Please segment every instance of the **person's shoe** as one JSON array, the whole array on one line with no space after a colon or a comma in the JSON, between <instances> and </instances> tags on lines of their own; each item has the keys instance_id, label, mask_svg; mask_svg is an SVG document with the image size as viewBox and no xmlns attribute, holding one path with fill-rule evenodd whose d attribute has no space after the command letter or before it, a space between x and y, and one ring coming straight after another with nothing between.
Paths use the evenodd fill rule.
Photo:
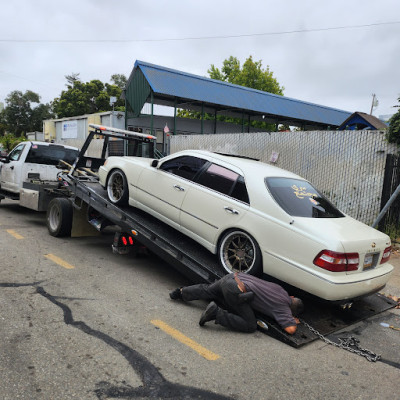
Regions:
<instances>
[{"instance_id":1,"label":"person's shoe","mask_svg":"<svg viewBox=\"0 0 400 400\"><path fill-rule=\"evenodd\" d=\"M201 316L199 323L200 326L204 326L205 323L209 321L214 320L216 319L218 308L217 304L213 301L209 303L209 304L204 311Z\"/></svg>"},{"instance_id":2,"label":"person's shoe","mask_svg":"<svg viewBox=\"0 0 400 400\"><path fill-rule=\"evenodd\" d=\"M170 298L173 300L182 299L182 295L181 288L178 288L173 291L169 293Z\"/></svg>"}]
</instances>

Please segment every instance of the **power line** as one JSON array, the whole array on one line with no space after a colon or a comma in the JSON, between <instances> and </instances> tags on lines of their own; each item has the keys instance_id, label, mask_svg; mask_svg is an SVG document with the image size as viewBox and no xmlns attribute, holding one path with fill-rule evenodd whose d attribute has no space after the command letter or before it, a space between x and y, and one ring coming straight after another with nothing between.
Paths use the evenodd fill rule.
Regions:
<instances>
[{"instance_id":1,"label":"power line","mask_svg":"<svg viewBox=\"0 0 400 400\"><path fill-rule=\"evenodd\" d=\"M0 39L0 42L5 43L123 43L146 42L158 42L181 41L199 40L222 39L241 38L263 36L272 36L302 33L308 33L328 31L348 29L353 29L366 28L380 26L400 24L400 21L394 21L390 22L385 22L365 24L320 28L272 32L247 34L229 35L206 36L198 37L171 38L159 39Z\"/></svg>"},{"instance_id":2,"label":"power line","mask_svg":"<svg viewBox=\"0 0 400 400\"><path fill-rule=\"evenodd\" d=\"M41 82L24 77L11 73L6 71L0 70L0 74L6 74L10 76L12 76L16 78L31 82L37 84L45 86L49 87L47 88L55 89L55 87L51 86L46 83Z\"/></svg>"}]
</instances>

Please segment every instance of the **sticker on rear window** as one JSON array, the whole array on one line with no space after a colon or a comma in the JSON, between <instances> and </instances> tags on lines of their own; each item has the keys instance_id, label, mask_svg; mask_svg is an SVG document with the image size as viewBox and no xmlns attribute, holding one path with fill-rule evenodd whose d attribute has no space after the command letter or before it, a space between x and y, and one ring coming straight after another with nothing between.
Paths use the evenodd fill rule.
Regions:
<instances>
[{"instance_id":1,"label":"sticker on rear window","mask_svg":"<svg viewBox=\"0 0 400 400\"><path fill-rule=\"evenodd\" d=\"M292 185L292 188L296 197L300 199L304 199L306 197L314 197L312 196L318 197L316 193L311 193L307 192L305 187L299 187L296 185Z\"/></svg>"}]
</instances>

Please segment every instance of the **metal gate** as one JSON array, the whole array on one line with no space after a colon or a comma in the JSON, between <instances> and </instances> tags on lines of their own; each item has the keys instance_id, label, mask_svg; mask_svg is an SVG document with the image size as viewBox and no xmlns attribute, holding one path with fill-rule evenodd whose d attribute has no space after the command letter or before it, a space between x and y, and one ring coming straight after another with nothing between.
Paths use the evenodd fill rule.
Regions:
<instances>
[{"instance_id":1,"label":"metal gate","mask_svg":"<svg viewBox=\"0 0 400 400\"><path fill-rule=\"evenodd\" d=\"M388 154L386 157L386 161L384 178L381 201L381 209L384 207L400 183L400 155ZM378 229L388 234L393 238L400 236L400 195L394 201L378 225Z\"/></svg>"}]
</instances>

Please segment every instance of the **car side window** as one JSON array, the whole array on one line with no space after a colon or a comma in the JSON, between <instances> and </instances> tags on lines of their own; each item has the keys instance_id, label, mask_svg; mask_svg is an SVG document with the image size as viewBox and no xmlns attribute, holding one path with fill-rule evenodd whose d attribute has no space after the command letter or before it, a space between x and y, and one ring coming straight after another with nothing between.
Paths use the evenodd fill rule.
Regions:
<instances>
[{"instance_id":1,"label":"car side window","mask_svg":"<svg viewBox=\"0 0 400 400\"><path fill-rule=\"evenodd\" d=\"M237 173L227 168L212 163L197 179L197 183L219 192L230 196L244 202L249 203L249 200L243 177Z\"/></svg>"},{"instance_id":2,"label":"car side window","mask_svg":"<svg viewBox=\"0 0 400 400\"><path fill-rule=\"evenodd\" d=\"M230 195L234 198L248 204L250 204L249 198L244 179L241 175L239 177Z\"/></svg>"},{"instance_id":3,"label":"car side window","mask_svg":"<svg viewBox=\"0 0 400 400\"><path fill-rule=\"evenodd\" d=\"M19 145L11 151L8 157L10 161L18 161L21 155L25 145L23 144L21 144Z\"/></svg>"},{"instance_id":4,"label":"car side window","mask_svg":"<svg viewBox=\"0 0 400 400\"><path fill-rule=\"evenodd\" d=\"M191 156L181 156L183 157L178 157L167 161L163 163L160 167L160 169L173 174L184 178L189 180L193 180L195 176L201 169L207 161L206 160Z\"/></svg>"}]
</instances>

